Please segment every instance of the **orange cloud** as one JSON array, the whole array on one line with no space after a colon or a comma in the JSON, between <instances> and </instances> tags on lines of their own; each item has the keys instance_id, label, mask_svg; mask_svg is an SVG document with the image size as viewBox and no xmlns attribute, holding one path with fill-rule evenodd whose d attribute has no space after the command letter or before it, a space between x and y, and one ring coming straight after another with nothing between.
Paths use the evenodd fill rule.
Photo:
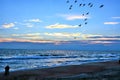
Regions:
<instances>
[{"instance_id":1,"label":"orange cloud","mask_svg":"<svg viewBox=\"0 0 120 80\"><path fill-rule=\"evenodd\" d=\"M21 42L27 42L40 43L53 43L53 41L47 40L39 40L35 39L37 40L27 39L14 38L2 38L1 37L0 42L14 42L12 41Z\"/></svg>"}]
</instances>

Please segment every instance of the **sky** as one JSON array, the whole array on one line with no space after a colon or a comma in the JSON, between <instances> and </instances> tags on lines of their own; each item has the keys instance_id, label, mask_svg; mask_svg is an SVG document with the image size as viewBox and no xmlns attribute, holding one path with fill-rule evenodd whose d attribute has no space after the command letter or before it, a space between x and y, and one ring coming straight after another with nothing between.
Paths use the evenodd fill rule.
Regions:
<instances>
[{"instance_id":1,"label":"sky","mask_svg":"<svg viewBox=\"0 0 120 80\"><path fill-rule=\"evenodd\" d=\"M85 49L90 49L88 48L99 49L104 48L112 50L113 49L120 50L120 11L119 13L120 7L120 0L76 0L78 2L75 2L75 0L65 0L0 0L0 48L14 48L18 47L19 48L37 48L41 49L43 46L45 50L45 48L52 47L53 49L58 47L63 49L65 48L70 49L75 48L80 49L78 48ZM90 3L94 5L91 8L88 4ZM85 6L78 6L81 4L85 4ZM101 8L100 7L101 5L105 5ZM71 9L69 9L71 5L72 5ZM35 46L33 47L28 47L30 46ZM38 46L36 45L41 44ZM87 24L84 23L87 22ZM89 13L88 15L86 14Z\"/></svg>"}]
</instances>

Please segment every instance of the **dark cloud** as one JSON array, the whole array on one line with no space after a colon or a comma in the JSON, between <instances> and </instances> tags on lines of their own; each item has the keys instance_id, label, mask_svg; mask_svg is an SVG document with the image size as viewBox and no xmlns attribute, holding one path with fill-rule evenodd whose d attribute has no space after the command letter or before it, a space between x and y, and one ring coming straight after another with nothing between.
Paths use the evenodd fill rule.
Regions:
<instances>
[{"instance_id":1,"label":"dark cloud","mask_svg":"<svg viewBox=\"0 0 120 80\"><path fill-rule=\"evenodd\" d=\"M120 38L120 36L93 36L91 37L86 37L89 38Z\"/></svg>"}]
</instances>

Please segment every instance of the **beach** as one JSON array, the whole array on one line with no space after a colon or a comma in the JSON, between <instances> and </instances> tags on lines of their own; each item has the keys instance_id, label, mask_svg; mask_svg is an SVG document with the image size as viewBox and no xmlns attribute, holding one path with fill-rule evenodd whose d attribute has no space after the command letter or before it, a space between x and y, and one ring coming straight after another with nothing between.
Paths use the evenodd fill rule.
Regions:
<instances>
[{"instance_id":1,"label":"beach","mask_svg":"<svg viewBox=\"0 0 120 80\"><path fill-rule=\"evenodd\" d=\"M38 69L34 69L24 70L14 71L10 72L10 75L6 76L5 77L3 72L0 73L0 80L120 80L120 63L119 65L118 61L107 61L105 62L97 62L89 63L78 65L72 65L66 66L54 67L48 68Z\"/></svg>"},{"instance_id":2,"label":"beach","mask_svg":"<svg viewBox=\"0 0 120 80\"><path fill-rule=\"evenodd\" d=\"M0 72L3 72L4 71L4 67L7 65L8 65L12 68L10 68L11 71L32 69L48 68L51 67L65 66L70 65L78 65L87 63L98 62L109 61L118 60L120 55L120 51L89 51L85 50L87 51L73 50L27 50L21 49L23 50L17 49L19 50L15 49L16 50L11 49L7 50L5 49L1 49L0 52Z\"/></svg>"},{"instance_id":3,"label":"beach","mask_svg":"<svg viewBox=\"0 0 120 80\"><path fill-rule=\"evenodd\" d=\"M109 0L109 2L106 0L0 0L0 12L1 10L0 17L0 80L120 80L120 11L119 13L120 7L120 0Z\"/></svg>"}]
</instances>

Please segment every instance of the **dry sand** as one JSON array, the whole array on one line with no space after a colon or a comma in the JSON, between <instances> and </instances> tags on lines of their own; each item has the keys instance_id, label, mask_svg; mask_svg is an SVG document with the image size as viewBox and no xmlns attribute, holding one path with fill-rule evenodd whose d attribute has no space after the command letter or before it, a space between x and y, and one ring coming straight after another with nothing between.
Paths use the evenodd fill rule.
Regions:
<instances>
[{"instance_id":1,"label":"dry sand","mask_svg":"<svg viewBox=\"0 0 120 80\"><path fill-rule=\"evenodd\" d=\"M4 76L4 73L0 73L0 80L120 80L120 63L119 65L118 61L108 61L106 62L98 62L85 64L79 65L62 66L60 67L47 68L39 69L24 70L18 71L10 72L10 75L8 76Z\"/></svg>"}]
</instances>

